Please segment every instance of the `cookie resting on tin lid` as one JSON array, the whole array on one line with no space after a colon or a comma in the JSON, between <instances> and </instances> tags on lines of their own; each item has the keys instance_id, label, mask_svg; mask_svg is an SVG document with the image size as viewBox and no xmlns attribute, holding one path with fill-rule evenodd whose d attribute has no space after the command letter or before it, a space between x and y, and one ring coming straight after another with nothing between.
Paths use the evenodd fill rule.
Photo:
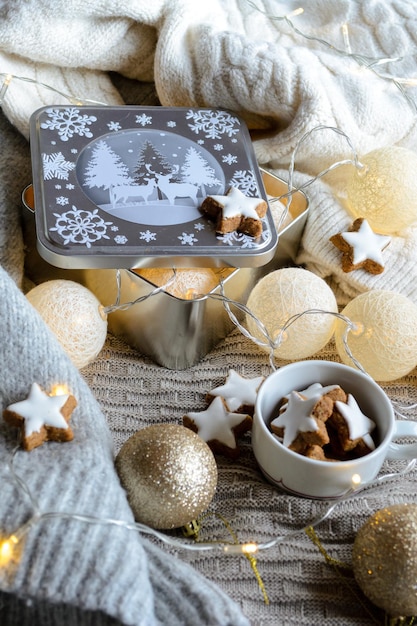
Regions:
<instances>
[{"instance_id":1,"label":"cookie resting on tin lid","mask_svg":"<svg viewBox=\"0 0 417 626\"><path fill-rule=\"evenodd\" d=\"M221 234L224 234L235 231L241 232L254 237L260 236L262 232L262 223L261 219L266 215L267 207L266 201L261 198L253 197L247 197L240 189L231 186L227 191L225 195L214 195L206 197L201 205L201 209L205 214L216 222L216 231Z\"/></svg>"}]
</instances>

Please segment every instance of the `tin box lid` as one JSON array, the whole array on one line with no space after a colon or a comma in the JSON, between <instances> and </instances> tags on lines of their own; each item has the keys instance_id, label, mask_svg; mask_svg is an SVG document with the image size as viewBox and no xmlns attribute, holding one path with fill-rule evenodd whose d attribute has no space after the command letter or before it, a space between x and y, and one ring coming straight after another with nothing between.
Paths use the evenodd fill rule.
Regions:
<instances>
[{"instance_id":1,"label":"tin box lid","mask_svg":"<svg viewBox=\"0 0 417 626\"><path fill-rule=\"evenodd\" d=\"M40 255L52 265L66 269L158 267L237 267L262 266L273 258L278 238L269 208L262 222L262 236L255 238L235 231L222 236L216 233L213 222L201 213L199 206L207 195L224 195L229 187L236 187L249 197L267 198L248 130L243 120L226 110L201 108L127 106L50 106L39 109L32 115L30 133L37 244Z\"/></svg>"}]
</instances>

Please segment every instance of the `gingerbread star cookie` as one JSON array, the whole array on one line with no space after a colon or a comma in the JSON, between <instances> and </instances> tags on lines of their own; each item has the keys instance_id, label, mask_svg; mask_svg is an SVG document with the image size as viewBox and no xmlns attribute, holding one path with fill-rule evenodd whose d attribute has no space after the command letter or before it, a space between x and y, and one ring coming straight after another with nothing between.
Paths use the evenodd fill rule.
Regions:
<instances>
[{"instance_id":1,"label":"gingerbread star cookie","mask_svg":"<svg viewBox=\"0 0 417 626\"><path fill-rule=\"evenodd\" d=\"M268 205L266 201L261 198L247 196L237 188L231 186L227 191L225 195L214 195L206 197L200 207L203 213L216 222L215 229L220 234L224 234L235 231L235 230L254 237L260 236L263 229L261 220L266 214Z\"/></svg>"},{"instance_id":2,"label":"gingerbread star cookie","mask_svg":"<svg viewBox=\"0 0 417 626\"><path fill-rule=\"evenodd\" d=\"M360 440L371 450L375 449L375 445L370 433L375 429L375 423L362 412L356 400L352 394L348 394L346 403L336 401L333 414L329 421L329 425L338 430L340 444L345 452L349 451L355 448Z\"/></svg>"},{"instance_id":3,"label":"gingerbread star cookie","mask_svg":"<svg viewBox=\"0 0 417 626\"><path fill-rule=\"evenodd\" d=\"M235 370L230 369L224 385L219 386L211 390L207 395L207 398L210 402L214 397L219 396L223 398L229 411L253 415L258 389L264 380L263 376L257 377L250 379L239 375Z\"/></svg>"},{"instance_id":4,"label":"gingerbread star cookie","mask_svg":"<svg viewBox=\"0 0 417 626\"><path fill-rule=\"evenodd\" d=\"M3 412L4 421L10 425L21 429L22 447L29 451L49 440L61 442L73 440L73 432L68 423L72 413L77 404L75 397L70 394L49 396L37 383L33 383L28 397L24 400L9 405Z\"/></svg>"},{"instance_id":5,"label":"gingerbread star cookie","mask_svg":"<svg viewBox=\"0 0 417 626\"><path fill-rule=\"evenodd\" d=\"M251 428L252 424L252 418L248 415L232 412L228 410L222 398L217 395L205 411L199 412L191 412L183 416L183 425L197 433L209 446L213 452L222 454L231 458L238 458L240 451L236 441L238 437Z\"/></svg>"},{"instance_id":6,"label":"gingerbread star cookie","mask_svg":"<svg viewBox=\"0 0 417 626\"><path fill-rule=\"evenodd\" d=\"M371 434L375 427L375 423L363 413L352 394L348 394L338 385L323 386L318 383L314 383L302 391L293 391L286 395L279 404L277 417L273 417L270 423L270 429L286 447L293 451L313 459L332 462L347 460L364 456L375 448L375 444Z\"/></svg>"},{"instance_id":7,"label":"gingerbread star cookie","mask_svg":"<svg viewBox=\"0 0 417 626\"><path fill-rule=\"evenodd\" d=\"M343 253L342 258L342 270L347 273L357 269L363 269L368 272L375 275L383 272L385 267L382 255L382 251L387 247L391 240L391 238L387 236L374 233L366 219L362 218L357 218L353 223L348 230L337 234L330 237L330 241Z\"/></svg>"},{"instance_id":8,"label":"gingerbread star cookie","mask_svg":"<svg viewBox=\"0 0 417 626\"><path fill-rule=\"evenodd\" d=\"M297 391L292 391L288 396L288 400L283 411L271 423L271 429L279 436L283 436L283 445L292 449L298 450L299 444L320 445L324 445L328 443L329 439L324 423L331 414L333 405L332 401L328 400L325 407L320 406L325 397L316 392L307 398ZM298 441L299 436L302 441Z\"/></svg>"}]
</instances>

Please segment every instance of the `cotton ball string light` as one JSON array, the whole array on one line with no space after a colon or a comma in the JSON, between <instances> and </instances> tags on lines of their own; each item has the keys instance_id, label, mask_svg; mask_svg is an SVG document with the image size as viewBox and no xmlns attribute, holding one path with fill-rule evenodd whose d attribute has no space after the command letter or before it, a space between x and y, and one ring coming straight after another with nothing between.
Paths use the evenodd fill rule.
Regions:
<instances>
[{"instance_id":1,"label":"cotton ball string light","mask_svg":"<svg viewBox=\"0 0 417 626\"><path fill-rule=\"evenodd\" d=\"M162 286L167 285L165 291L180 299L192 299L208 293L214 289L219 283L219 278L211 268L178 268L173 276L173 269L169 268L145 268L134 271L156 286Z\"/></svg>"},{"instance_id":2,"label":"cotton ball string light","mask_svg":"<svg viewBox=\"0 0 417 626\"><path fill-rule=\"evenodd\" d=\"M416 587L417 573L417 504L397 504L377 511L359 530L354 541L352 557L352 563L355 579L365 595L377 606L385 610L387 614L394 618L398 618L417 615L417 591Z\"/></svg>"},{"instance_id":3,"label":"cotton ball string light","mask_svg":"<svg viewBox=\"0 0 417 626\"><path fill-rule=\"evenodd\" d=\"M177 424L155 424L139 430L126 441L116 458L116 467L121 483L126 490L128 499L136 520L156 529L171 529L183 526L199 516L207 507L213 498L217 484L217 466L212 452L206 442L191 430Z\"/></svg>"},{"instance_id":4,"label":"cotton ball string light","mask_svg":"<svg viewBox=\"0 0 417 626\"><path fill-rule=\"evenodd\" d=\"M76 367L82 368L95 359L103 347L107 333L107 321L99 300L85 287L73 281L59 279L45 282L40 284L27 293L27 298L35 308L52 331Z\"/></svg>"},{"instance_id":5,"label":"cotton ball string light","mask_svg":"<svg viewBox=\"0 0 417 626\"><path fill-rule=\"evenodd\" d=\"M247 314L246 319L248 330L252 336L260 341L266 340L256 321L257 319L264 325L270 336L275 342L281 334L282 341L274 350L275 356L282 359L293 360L303 359L314 354L326 345L330 340L333 334L335 326L335 316L324 312L336 313L338 311L336 299L333 292L325 281L310 271L299 268L283 268L268 274L259 281L250 294L246 305L252 315ZM312 309L319 310L313 314L302 315L283 332L282 327L291 317ZM270 345L260 346L269 351Z\"/></svg>"},{"instance_id":6,"label":"cotton ball string light","mask_svg":"<svg viewBox=\"0 0 417 626\"><path fill-rule=\"evenodd\" d=\"M355 168L346 186L347 200L347 209L355 217L362 217L366 219L374 231L383 234L396 234L417 222L417 154L410 150L396 146L392 146L374 150L359 159L364 168Z\"/></svg>"},{"instance_id":7,"label":"cotton ball string light","mask_svg":"<svg viewBox=\"0 0 417 626\"><path fill-rule=\"evenodd\" d=\"M417 306L404 295L382 290L372 290L356 297L343 309L342 314L354 324L355 328L346 335L346 323L340 320L336 321L335 336L336 349L343 362L349 365L354 365L344 343L344 335L349 350L366 372L377 381L390 381L395 380L409 373L417 364Z\"/></svg>"}]
</instances>

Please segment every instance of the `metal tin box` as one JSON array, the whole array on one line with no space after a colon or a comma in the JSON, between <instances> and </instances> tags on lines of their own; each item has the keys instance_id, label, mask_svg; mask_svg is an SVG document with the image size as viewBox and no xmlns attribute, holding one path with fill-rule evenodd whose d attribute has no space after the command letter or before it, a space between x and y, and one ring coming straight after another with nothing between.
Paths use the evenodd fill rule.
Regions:
<instances>
[{"instance_id":1,"label":"metal tin box","mask_svg":"<svg viewBox=\"0 0 417 626\"><path fill-rule=\"evenodd\" d=\"M30 135L38 247L40 255L52 265L67 269L162 267L256 267L264 265L273 258L277 243L277 234L269 208L262 222L262 234L256 238L235 232L222 234L216 232L214 224L199 208L207 195L224 195L230 187L237 188L244 198L267 199L248 130L243 120L227 111L215 109L170 107L106 106L94 107L56 106L41 108L31 116Z\"/></svg>"},{"instance_id":2,"label":"metal tin box","mask_svg":"<svg viewBox=\"0 0 417 626\"><path fill-rule=\"evenodd\" d=\"M230 301L244 303L256 282L268 272L294 262L308 210L307 197L301 192L293 193L289 219L278 235L271 201L259 240L235 232L221 237L198 210L192 197L169 196L169 187L162 193L157 174L181 185L195 177L206 182L199 194L223 193L226 186L236 186L249 195L267 199L283 196L288 190L286 183L257 165L248 131L241 120L225 111L155 107L45 107L31 117L31 140L33 183L23 193L25 212L26 273L35 282L58 278L77 280L91 289L105 306L111 306L119 298L121 303L141 300L134 305L108 314L109 330L160 365L172 369L185 369L195 364L232 330L233 324L219 296L221 290ZM164 291L154 294L155 285L134 270L150 268L212 268L223 282L204 296L192 299L179 298ZM150 195L131 198L126 194L139 192L136 176L147 174ZM190 161L198 165L199 172L189 170ZM117 286L117 272L120 272L120 292ZM122 180L116 185L118 171ZM133 177L136 182L127 190ZM238 310L232 312L241 319ZM165 166L167 174L160 174Z\"/></svg>"},{"instance_id":3,"label":"metal tin box","mask_svg":"<svg viewBox=\"0 0 417 626\"><path fill-rule=\"evenodd\" d=\"M108 318L110 332L121 337L130 345L162 366L171 369L185 369L195 364L232 330L233 324L222 302L208 296L192 300L182 299L164 292L147 297L156 286L132 270L121 269L121 289L118 295L116 270L65 270L51 266L39 256L36 246L36 236L34 226L34 208L31 185L23 192L23 202L25 209L26 274L36 283L55 278L65 278L79 281L93 291L105 306L113 304L119 294L121 302L130 302L140 298L144 300L125 310L118 310L110 314ZM294 263L308 212L308 200L302 192L295 192L290 208L289 223L279 232L279 241L274 258L265 266L258 268L219 269L219 279L222 277L224 293L231 300L244 303L253 287L262 276L274 270ZM272 174L261 169L261 173L268 196L279 197L288 191L286 183ZM221 287L217 287L210 293L218 294ZM239 319L239 311L233 310Z\"/></svg>"}]
</instances>

